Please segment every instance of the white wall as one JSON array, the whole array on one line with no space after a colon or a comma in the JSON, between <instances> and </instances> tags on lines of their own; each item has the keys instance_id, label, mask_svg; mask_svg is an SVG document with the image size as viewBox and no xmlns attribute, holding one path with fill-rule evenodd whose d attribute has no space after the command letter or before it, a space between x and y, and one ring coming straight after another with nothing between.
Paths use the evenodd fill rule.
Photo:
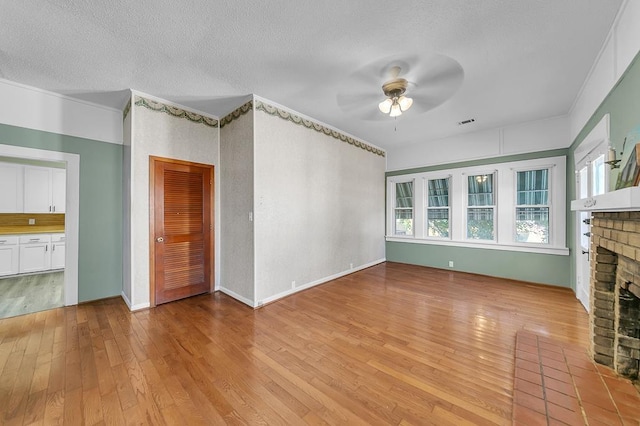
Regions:
<instances>
[{"instance_id":1,"label":"white wall","mask_svg":"<svg viewBox=\"0 0 640 426\"><path fill-rule=\"evenodd\" d=\"M614 86L640 50L640 27L638 23L640 19L640 1L634 0L627 0L622 6L598 57L593 66L591 71L574 103L570 113L570 128L569 141L572 142L583 128L591 116Z\"/></svg>"},{"instance_id":2,"label":"white wall","mask_svg":"<svg viewBox=\"0 0 640 426\"><path fill-rule=\"evenodd\" d=\"M121 144L123 136L122 114L120 110L109 108L6 80L0 79L0 122L9 125L96 140L110 143Z\"/></svg>"},{"instance_id":3,"label":"white wall","mask_svg":"<svg viewBox=\"0 0 640 426\"><path fill-rule=\"evenodd\" d=\"M249 305L254 306L255 295L254 260L254 230L252 218L254 199L254 160L253 142L254 128L253 109L246 113L220 129L221 138L220 142L221 208L221 268L220 290Z\"/></svg>"},{"instance_id":4,"label":"white wall","mask_svg":"<svg viewBox=\"0 0 640 426\"><path fill-rule=\"evenodd\" d=\"M219 196L219 129L190 121L184 118L175 117L163 112L154 111L144 107L133 105L132 110L133 126L132 130L130 187L131 195L131 217L124 220L130 220L131 255L130 259L131 275L128 281L131 288L130 308L134 310L148 307L150 303L149 264L149 155L215 165L215 197L214 201L215 211L215 284L219 283L219 227L220 219ZM140 95L146 98L158 101L166 105L177 106L172 103L145 95Z\"/></svg>"},{"instance_id":5,"label":"white wall","mask_svg":"<svg viewBox=\"0 0 640 426\"><path fill-rule=\"evenodd\" d=\"M384 260L385 255L384 222L385 158L316 131L257 110L255 114L255 156L255 267L257 305L271 301L291 293Z\"/></svg>"},{"instance_id":6,"label":"white wall","mask_svg":"<svg viewBox=\"0 0 640 426\"><path fill-rule=\"evenodd\" d=\"M537 152L562 148L566 148L569 144L569 123L567 115L542 120L475 132L433 141L425 141L388 149L387 170L401 170L411 168L490 158L532 152Z\"/></svg>"}]
</instances>

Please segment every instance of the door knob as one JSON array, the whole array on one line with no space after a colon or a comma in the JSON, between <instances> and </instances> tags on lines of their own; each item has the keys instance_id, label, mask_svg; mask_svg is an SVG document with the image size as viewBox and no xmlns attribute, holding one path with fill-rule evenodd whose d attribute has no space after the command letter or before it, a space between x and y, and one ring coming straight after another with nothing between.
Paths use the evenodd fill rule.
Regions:
<instances>
[{"instance_id":1,"label":"door knob","mask_svg":"<svg viewBox=\"0 0 640 426\"><path fill-rule=\"evenodd\" d=\"M162 237L158 237L157 236L156 241L160 243L164 241L164 238Z\"/></svg>"},{"instance_id":2,"label":"door knob","mask_svg":"<svg viewBox=\"0 0 640 426\"><path fill-rule=\"evenodd\" d=\"M589 237L591 236L591 232L587 232L583 233L583 235Z\"/></svg>"}]
</instances>

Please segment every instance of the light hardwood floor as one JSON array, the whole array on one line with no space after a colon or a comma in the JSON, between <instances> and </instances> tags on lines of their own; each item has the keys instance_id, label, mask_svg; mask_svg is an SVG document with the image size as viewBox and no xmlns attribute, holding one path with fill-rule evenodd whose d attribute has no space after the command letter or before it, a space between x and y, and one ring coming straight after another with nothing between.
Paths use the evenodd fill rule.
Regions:
<instances>
[{"instance_id":1,"label":"light hardwood floor","mask_svg":"<svg viewBox=\"0 0 640 426\"><path fill-rule=\"evenodd\" d=\"M533 285L512 281L387 262L253 310L221 293L199 296L131 314L119 298L0 320L0 423L8 424L152 424L159 425L226 424L418 424L511 424L515 335L517 330L527 330L574 344L587 346L587 315L570 290Z\"/></svg>"},{"instance_id":2,"label":"light hardwood floor","mask_svg":"<svg viewBox=\"0 0 640 426\"><path fill-rule=\"evenodd\" d=\"M0 318L4 318L51 309L63 306L64 272L61 271L47 273L24 275L0 278Z\"/></svg>"}]
</instances>

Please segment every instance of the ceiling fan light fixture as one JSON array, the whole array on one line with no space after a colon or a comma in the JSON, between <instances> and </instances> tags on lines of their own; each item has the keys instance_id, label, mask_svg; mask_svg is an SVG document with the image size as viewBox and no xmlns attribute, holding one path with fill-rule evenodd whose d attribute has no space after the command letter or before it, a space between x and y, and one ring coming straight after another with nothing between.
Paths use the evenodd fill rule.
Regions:
<instances>
[{"instance_id":1,"label":"ceiling fan light fixture","mask_svg":"<svg viewBox=\"0 0 640 426\"><path fill-rule=\"evenodd\" d=\"M383 101L379 103L379 109L382 113L389 114L391 110L393 103L393 101L389 98L388 98Z\"/></svg>"},{"instance_id":2,"label":"ceiling fan light fixture","mask_svg":"<svg viewBox=\"0 0 640 426\"><path fill-rule=\"evenodd\" d=\"M398 100L398 103L402 111L405 112L410 108L413 103L413 99L405 96L400 96Z\"/></svg>"},{"instance_id":3,"label":"ceiling fan light fixture","mask_svg":"<svg viewBox=\"0 0 640 426\"><path fill-rule=\"evenodd\" d=\"M401 115L402 114L402 110L400 106L397 102L393 102L393 105L391 106L390 113L389 112L390 117L396 117Z\"/></svg>"}]
</instances>

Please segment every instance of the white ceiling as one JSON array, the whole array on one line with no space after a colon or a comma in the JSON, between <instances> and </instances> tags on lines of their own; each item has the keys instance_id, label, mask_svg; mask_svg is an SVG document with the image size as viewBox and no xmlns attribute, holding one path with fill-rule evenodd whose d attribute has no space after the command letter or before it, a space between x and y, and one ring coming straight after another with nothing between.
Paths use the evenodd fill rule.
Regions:
<instances>
[{"instance_id":1,"label":"white ceiling","mask_svg":"<svg viewBox=\"0 0 640 426\"><path fill-rule=\"evenodd\" d=\"M462 133L567 114L603 44L623 0L413 0L397 1L361 0L283 1L193 0L188 2L153 0L91 2L84 0L0 0L0 78L122 109L129 87L219 116L229 113L247 94L254 93L384 148L434 139ZM458 61L464 72L462 84L449 100L427 112L417 104L396 120L377 112L388 65L402 62L408 80L415 83L429 74L440 54ZM457 122L471 118L477 120L472 124L458 127ZM412 85L407 92L425 90Z\"/></svg>"}]
</instances>

